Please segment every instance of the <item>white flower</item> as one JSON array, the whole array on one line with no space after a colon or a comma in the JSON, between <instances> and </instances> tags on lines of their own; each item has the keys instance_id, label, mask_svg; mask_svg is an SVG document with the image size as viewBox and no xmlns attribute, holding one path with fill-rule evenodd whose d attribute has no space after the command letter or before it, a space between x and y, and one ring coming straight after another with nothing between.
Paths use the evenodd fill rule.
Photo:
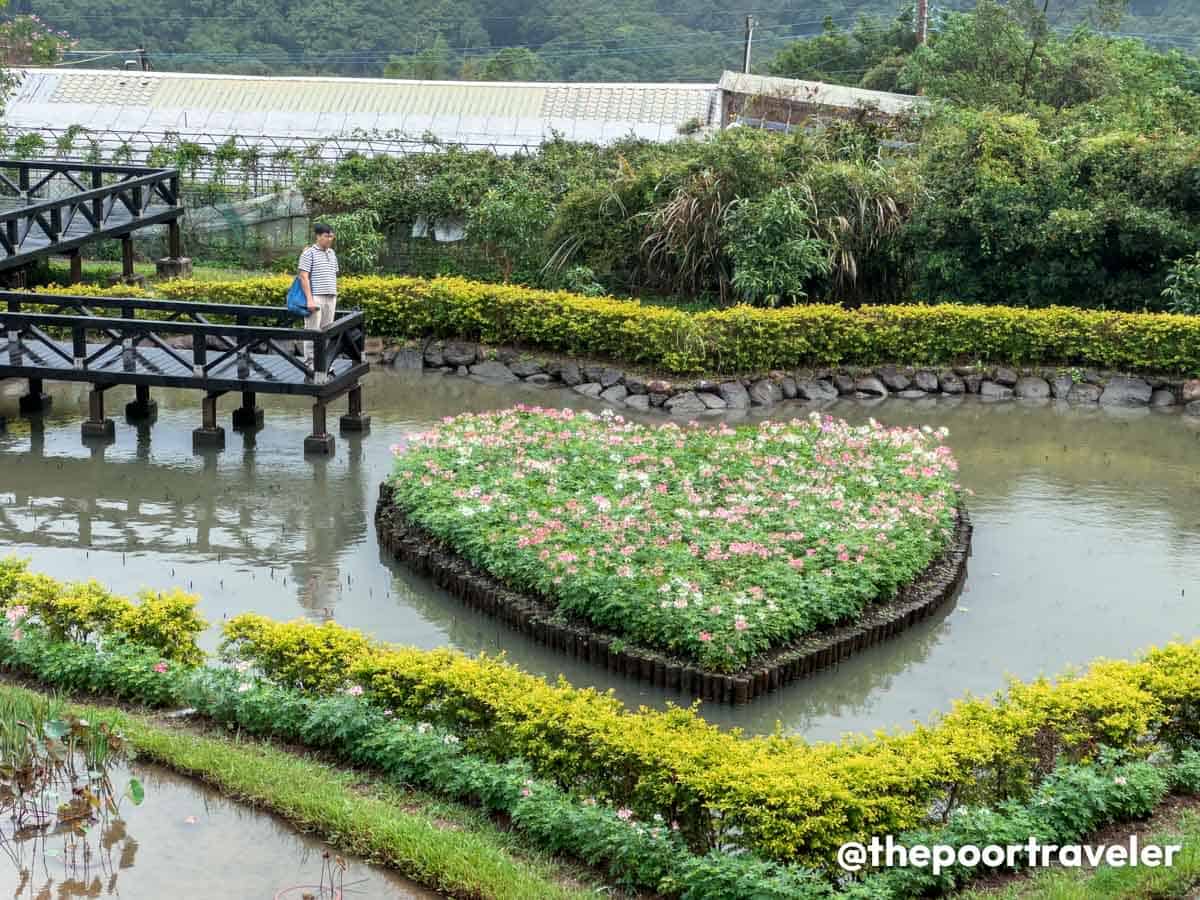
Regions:
<instances>
[{"instance_id":1,"label":"white flower","mask_svg":"<svg viewBox=\"0 0 1200 900\"><path fill-rule=\"evenodd\" d=\"M252 685L248 682L244 682L238 685L237 691L240 693L244 693L249 691L252 689Z\"/></svg>"}]
</instances>

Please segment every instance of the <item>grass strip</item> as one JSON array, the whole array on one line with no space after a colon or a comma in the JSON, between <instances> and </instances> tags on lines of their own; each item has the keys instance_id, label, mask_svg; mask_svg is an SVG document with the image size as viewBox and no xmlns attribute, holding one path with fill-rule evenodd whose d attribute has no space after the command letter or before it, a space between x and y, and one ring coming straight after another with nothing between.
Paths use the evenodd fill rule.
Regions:
<instances>
[{"instance_id":1,"label":"grass strip","mask_svg":"<svg viewBox=\"0 0 1200 900\"><path fill-rule=\"evenodd\" d=\"M1116 867L1104 865L1094 869L1045 868L998 888L973 889L955 894L956 900L1166 900L1195 897L1200 883L1200 812L1189 810L1172 823L1139 836L1140 846L1177 844L1183 846L1170 867ZM1118 836L1115 841L1122 844L1125 839Z\"/></svg>"},{"instance_id":2,"label":"grass strip","mask_svg":"<svg viewBox=\"0 0 1200 900\"><path fill-rule=\"evenodd\" d=\"M517 860L483 833L442 828L428 817L399 809L394 803L355 789L363 778L255 741L208 737L153 721L149 717L109 707L71 703L67 706L74 714L94 721L103 720L122 731L140 756L215 786L225 796L272 811L301 829L316 834L338 849L388 866L408 878L456 897L523 900L529 898L572 898L594 896L591 892L556 883L553 866ZM10 685L0 685L0 697L45 694Z\"/></svg>"}]
</instances>

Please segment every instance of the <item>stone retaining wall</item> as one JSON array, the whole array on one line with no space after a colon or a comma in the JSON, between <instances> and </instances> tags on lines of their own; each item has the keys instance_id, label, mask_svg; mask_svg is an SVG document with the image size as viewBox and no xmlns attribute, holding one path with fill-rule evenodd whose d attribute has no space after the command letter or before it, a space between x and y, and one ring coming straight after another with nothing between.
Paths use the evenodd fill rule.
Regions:
<instances>
[{"instance_id":1,"label":"stone retaining wall","mask_svg":"<svg viewBox=\"0 0 1200 900\"><path fill-rule=\"evenodd\" d=\"M584 396L638 411L657 409L676 416L689 417L724 411L771 406L785 399L827 403L840 397L921 399L932 396L973 394L990 401L1057 399L1072 403L1165 408L1181 406L1185 414L1200 416L1200 379L1182 380L1099 372L1095 370L964 366L937 368L918 368L893 365L862 369L820 369L792 372L775 371L752 377L731 377L718 380L670 380L645 377L611 364L568 359L553 359L508 348L489 351L470 341L429 342L422 347L385 347L377 339L368 346L369 354L384 365L506 382L567 387Z\"/></svg>"},{"instance_id":2,"label":"stone retaining wall","mask_svg":"<svg viewBox=\"0 0 1200 900\"><path fill-rule=\"evenodd\" d=\"M834 665L854 653L877 644L933 613L958 593L965 577L972 527L966 507L959 507L951 543L941 557L893 600L871 606L859 622L813 634L761 657L743 671L733 674L714 673L647 649L624 645L617 637L586 624L563 622L552 602L513 591L498 580L471 565L412 522L395 504L390 486L382 483L375 518L380 541L392 554L473 608L499 618L525 635L556 650L617 673L712 702L744 704L793 681Z\"/></svg>"}]
</instances>

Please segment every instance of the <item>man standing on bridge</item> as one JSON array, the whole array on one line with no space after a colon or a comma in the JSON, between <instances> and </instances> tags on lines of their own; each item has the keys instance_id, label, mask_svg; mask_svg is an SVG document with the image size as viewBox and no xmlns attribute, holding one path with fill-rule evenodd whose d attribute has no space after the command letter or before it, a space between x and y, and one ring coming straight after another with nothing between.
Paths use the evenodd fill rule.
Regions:
<instances>
[{"instance_id":1,"label":"man standing on bridge","mask_svg":"<svg viewBox=\"0 0 1200 900\"><path fill-rule=\"evenodd\" d=\"M305 328L312 330L322 330L334 322L337 294L338 261L332 246L334 239L334 232L328 225L317 223L314 229L316 241L301 253L298 264L299 276L310 313L304 318ZM304 361L311 366L314 362L314 346L312 342L304 342Z\"/></svg>"}]
</instances>

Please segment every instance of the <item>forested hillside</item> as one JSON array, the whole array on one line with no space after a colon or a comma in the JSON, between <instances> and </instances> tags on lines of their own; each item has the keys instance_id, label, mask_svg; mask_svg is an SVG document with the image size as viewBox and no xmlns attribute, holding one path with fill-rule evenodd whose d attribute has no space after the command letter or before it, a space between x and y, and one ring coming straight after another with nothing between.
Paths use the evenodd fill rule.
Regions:
<instances>
[{"instance_id":1,"label":"forested hillside","mask_svg":"<svg viewBox=\"0 0 1200 900\"><path fill-rule=\"evenodd\" d=\"M345 0L310 3L297 0L230 0L221 4L193 0L11 0L7 15L36 14L53 29L66 31L79 40L78 49L114 50L147 47L154 68L265 74L325 73L342 75L450 78L569 80L715 80L722 68L740 68L746 15L757 18L754 45L755 68L765 72L776 53L799 38L853 27L863 14L875 16L885 25L898 16L907 25L912 13L892 0L753 0L738 8L708 0ZM1144 37L1149 42L1194 53L1200 38L1200 0L1135 0L1113 30ZM829 80L857 83L871 66L834 46L825 56L808 60L807 66ZM974 5L963 0L931 3L932 29L937 30L955 8ZM1060 3L1049 18L1062 30L1081 20L1082 12ZM119 56L101 57L95 64L113 65Z\"/></svg>"}]
</instances>

